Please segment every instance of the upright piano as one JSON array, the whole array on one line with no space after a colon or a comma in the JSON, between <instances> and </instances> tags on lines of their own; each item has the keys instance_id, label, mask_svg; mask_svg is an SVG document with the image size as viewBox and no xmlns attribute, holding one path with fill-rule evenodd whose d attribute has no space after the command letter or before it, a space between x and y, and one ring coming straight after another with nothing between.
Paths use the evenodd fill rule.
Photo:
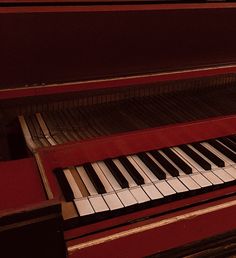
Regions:
<instances>
[{"instance_id":1,"label":"upright piano","mask_svg":"<svg viewBox=\"0 0 236 258\"><path fill-rule=\"evenodd\" d=\"M232 2L190 3L131 0L104 1L94 0L1 0L0 5L0 107L0 226L1 257L184 257L226 257L236 253L236 87L236 4Z\"/></svg>"}]
</instances>

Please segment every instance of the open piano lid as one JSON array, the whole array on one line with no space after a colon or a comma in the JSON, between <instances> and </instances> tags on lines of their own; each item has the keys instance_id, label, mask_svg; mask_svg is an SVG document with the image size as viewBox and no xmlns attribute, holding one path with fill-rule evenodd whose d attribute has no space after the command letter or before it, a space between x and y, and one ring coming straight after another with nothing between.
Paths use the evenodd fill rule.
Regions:
<instances>
[{"instance_id":1,"label":"open piano lid","mask_svg":"<svg viewBox=\"0 0 236 258\"><path fill-rule=\"evenodd\" d=\"M235 44L236 40L236 27L231 25L236 23L236 4L232 3L177 4L145 4L141 2L134 4L130 2L123 3L107 3L99 4L74 1L70 2L40 1L36 2L28 1L1 1L0 10L1 36L0 47L2 51L0 64L1 72L0 89L26 86L38 86L48 84L121 77L126 76L216 66L234 64L236 60Z\"/></svg>"}]
</instances>

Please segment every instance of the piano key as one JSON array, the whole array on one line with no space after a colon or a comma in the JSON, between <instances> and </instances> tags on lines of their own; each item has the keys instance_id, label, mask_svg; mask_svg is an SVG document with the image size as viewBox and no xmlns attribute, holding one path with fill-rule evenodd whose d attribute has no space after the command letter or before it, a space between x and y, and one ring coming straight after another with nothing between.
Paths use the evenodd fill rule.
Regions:
<instances>
[{"instance_id":1,"label":"piano key","mask_svg":"<svg viewBox=\"0 0 236 258\"><path fill-rule=\"evenodd\" d=\"M95 212L92 207L90 202L89 201L87 197L83 197L85 198L75 199L74 198L74 202L78 212L80 216L84 216L94 214Z\"/></svg>"},{"instance_id":2,"label":"piano key","mask_svg":"<svg viewBox=\"0 0 236 258\"><path fill-rule=\"evenodd\" d=\"M154 183L154 184L157 188L163 195L163 196L167 196L172 195L176 193L174 189L164 180L161 180Z\"/></svg>"},{"instance_id":3,"label":"piano key","mask_svg":"<svg viewBox=\"0 0 236 258\"><path fill-rule=\"evenodd\" d=\"M227 166L229 167L225 167L224 170L235 179L236 179L236 168L233 166Z\"/></svg>"},{"instance_id":4,"label":"piano key","mask_svg":"<svg viewBox=\"0 0 236 258\"><path fill-rule=\"evenodd\" d=\"M208 170L206 171L193 160L187 156L182 152L181 154L181 150L178 149L178 147L176 148L174 148L177 153L178 156L180 152L180 154L184 157L188 163L192 165L193 171L194 176L191 175L191 176L196 182L199 185L203 188L211 185L215 185L217 183L215 182L220 182L213 173L213 172ZM213 180L213 181L210 180L214 179Z\"/></svg>"},{"instance_id":5,"label":"piano key","mask_svg":"<svg viewBox=\"0 0 236 258\"><path fill-rule=\"evenodd\" d=\"M87 163L83 165L84 168L87 174L97 191L97 193L101 194L106 192L104 187L101 181L98 176L94 170L93 166L89 163Z\"/></svg>"},{"instance_id":6,"label":"piano key","mask_svg":"<svg viewBox=\"0 0 236 258\"><path fill-rule=\"evenodd\" d=\"M200 185L202 188L207 187L212 185L212 183L204 177L201 173L197 172L194 172L194 173L190 175L192 179L193 177L194 181L196 181L198 185ZM209 173L211 173L210 171Z\"/></svg>"},{"instance_id":7,"label":"piano key","mask_svg":"<svg viewBox=\"0 0 236 258\"><path fill-rule=\"evenodd\" d=\"M63 169L64 174L70 186L73 193L75 199L83 197L83 196L77 184L76 183L76 182L69 169Z\"/></svg>"},{"instance_id":8,"label":"piano key","mask_svg":"<svg viewBox=\"0 0 236 258\"><path fill-rule=\"evenodd\" d=\"M202 142L201 144L212 152L224 161L225 165L225 167L229 166L230 165L234 165L235 163L226 156L219 151L207 142Z\"/></svg>"},{"instance_id":9,"label":"piano key","mask_svg":"<svg viewBox=\"0 0 236 258\"><path fill-rule=\"evenodd\" d=\"M180 193L184 192L189 191L187 187L186 189L186 186L180 182L178 178L170 178L166 180L171 187L178 193Z\"/></svg>"},{"instance_id":10,"label":"piano key","mask_svg":"<svg viewBox=\"0 0 236 258\"><path fill-rule=\"evenodd\" d=\"M228 138L233 142L236 143L236 136L235 135L232 135L227 137Z\"/></svg>"},{"instance_id":11,"label":"piano key","mask_svg":"<svg viewBox=\"0 0 236 258\"><path fill-rule=\"evenodd\" d=\"M152 172L157 178L161 180L161 179L165 179L166 177L165 173L163 171L149 156L145 153L140 153L136 155L143 161L143 162Z\"/></svg>"},{"instance_id":12,"label":"piano key","mask_svg":"<svg viewBox=\"0 0 236 258\"><path fill-rule=\"evenodd\" d=\"M174 166L175 166L177 170L178 169L179 174L178 179L190 190L195 190L201 188L190 176L189 174L185 174L181 169L177 167L173 161L168 158L170 157L168 157L160 150L159 152Z\"/></svg>"},{"instance_id":13,"label":"piano key","mask_svg":"<svg viewBox=\"0 0 236 258\"><path fill-rule=\"evenodd\" d=\"M226 147L222 144L216 140L209 140L208 143L216 149L223 154L228 158L234 162L235 164L236 162L236 153L233 152Z\"/></svg>"},{"instance_id":14,"label":"piano key","mask_svg":"<svg viewBox=\"0 0 236 258\"><path fill-rule=\"evenodd\" d=\"M110 210L114 210L119 209L124 207L122 203L115 192L107 192L109 193L102 194L102 195Z\"/></svg>"},{"instance_id":15,"label":"piano key","mask_svg":"<svg viewBox=\"0 0 236 258\"><path fill-rule=\"evenodd\" d=\"M98 194L99 195L93 195L88 197L89 201L90 201L91 205L96 213L107 211L109 211L109 208L103 198L102 195Z\"/></svg>"},{"instance_id":16,"label":"piano key","mask_svg":"<svg viewBox=\"0 0 236 258\"><path fill-rule=\"evenodd\" d=\"M97 175L100 179L106 191L106 193L102 194L102 195L110 210L113 210L118 209L123 207L122 203L121 202L116 194L113 189L110 183L107 179L103 173L103 172L97 163L91 163L91 164L95 171Z\"/></svg>"},{"instance_id":17,"label":"piano key","mask_svg":"<svg viewBox=\"0 0 236 258\"><path fill-rule=\"evenodd\" d=\"M111 185L114 190L118 190L122 189L120 185L110 171L103 161L101 161L97 162L98 165Z\"/></svg>"},{"instance_id":18,"label":"piano key","mask_svg":"<svg viewBox=\"0 0 236 258\"><path fill-rule=\"evenodd\" d=\"M137 204L137 202L133 195L132 195L128 189L120 189L122 190L117 190L116 192L118 196L122 202L125 207L131 206L132 205Z\"/></svg>"},{"instance_id":19,"label":"piano key","mask_svg":"<svg viewBox=\"0 0 236 258\"><path fill-rule=\"evenodd\" d=\"M97 195L97 191L95 187L92 183L85 170L83 166L76 166L76 170L77 170L80 176L88 191L90 195Z\"/></svg>"},{"instance_id":20,"label":"piano key","mask_svg":"<svg viewBox=\"0 0 236 258\"><path fill-rule=\"evenodd\" d=\"M210 151L206 148L200 143L195 143L191 144L194 148L200 152L206 157L210 160L216 165L219 167L224 167L225 165L224 161L217 156L212 152Z\"/></svg>"},{"instance_id":21,"label":"piano key","mask_svg":"<svg viewBox=\"0 0 236 258\"><path fill-rule=\"evenodd\" d=\"M193 160L203 168L206 170L211 170L211 164L204 159L200 156L187 145L182 145L178 147L180 148L180 149L185 152L188 156L192 158L192 160Z\"/></svg>"},{"instance_id":22,"label":"piano key","mask_svg":"<svg viewBox=\"0 0 236 258\"><path fill-rule=\"evenodd\" d=\"M146 175L152 183L153 182L160 180L152 173L152 172L143 162L137 155L133 155L131 156L132 158L141 169Z\"/></svg>"},{"instance_id":23,"label":"piano key","mask_svg":"<svg viewBox=\"0 0 236 258\"><path fill-rule=\"evenodd\" d=\"M205 159L211 166L211 170L218 169L220 168L216 165L210 160L200 152L193 147L192 145L188 145L189 148L191 149L198 155L203 159Z\"/></svg>"},{"instance_id":24,"label":"piano key","mask_svg":"<svg viewBox=\"0 0 236 258\"><path fill-rule=\"evenodd\" d=\"M225 182L229 182L234 180L234 178L224 170L222 169L218 169L213 171L215 175L216 175L222 180Z\"/></svg>"},{"instance_id":25,"label":"piano key","mask_svg":"<svg viewBox=\"0 0 236 258\"><path fill-rule=\"evenodd\" d=\"M132 164L126 157L123 156L118 158L121 163L125 168L129 174L133 179L136 183L138 185L144 184L144 179L137 171Z\"/></svg>"},{"instance_id":26,"label":"piano key","mask_svg":"<svg viewBox=\"0 0 236 258\"><path fill-rule=\"evenodd\" d=\"M151 200L154 200L163 198L163 196L160 192L154 185L153 183L148 183L143 185L142 186L142 187L147 194Z\"/></svg>"},{"instance_id":27,"label":"piano key","mask_svg":"<svg viewBox=\"0 0 236 258\"><path fill-rule=\"evenodd\" d=\"M105 189L105 192L109 192L113 191L113 189L111 185L107 179L106 178L101 169L97 163L91 163L91 164L93 168L96 173L96 174L99 178Z\"/></svg>"},{"instance_id":28,"label":"piano key","mask_svg":"<svg viewBox=\"0 0 236 258\"><path fill-rule=\"evenodd\" d=\"M129 185L129 189L130 188L134 186L137 186L136 182L133 179L129 174L128 172L122 164L118 159L113 159L114 164L116 165L119 170L123 175L127 181Z\"/></svg>"},{"instance_id":29,"label":"piano key","mask_svg":"<svg viewBox=\"0 0 236 258\"><path fill-rule=\"evenodd\" d=\"M167 149L162 149L162 152L178 166L184 173L188 174L192 173L192 169L191 166L190 166L174 152L170 149L165 148Z\"/></svg>"},{"instance_id":30,"label":"piano key","mask_svg":"<svg viewBox=\"0 0 236 258\"><path fill-rule=\"evenodd\" d=\"M138 203L142 203L150 201L150 199L143 189L139 186L135 186L137 187L132 187L131 186L130 191L134 197L137 201Z\"/></svg>"},{"instance_id":31,"label":"piano key","mask_svg":"<svg viewBox=\"0 0 236 258\"><path fill-rule=\"evenodd\" d=\"M219 138L216 140L222 143L230 149L231 151L236 152L236 144L226 137L224 138Z\"/></svg>"},{"instance_id":32,"label":"piano key","mask_svg":"<svg viewBox=\"0 0 236 258\"><path fill-rule=\"evenodd\" d=\"M137 187L137 185L135 181L133 179L129 174L128 172L118 159L114 159L113 161L117 166L128 182L129 183L129 187L130 191L138 202L138 203L142 203L144 199L149 200L148 196L146 194L141 187Z\"/></svg>"},{"instance_id":33,"label":"piano key","mask_svg":"<svg viewBox=\"0 0 236 258\"><path fill-rule=\"evenodd\" d=\"M144 182L145 184L151 182L150 178L149 178L141 168L136 162L134 158L134 156L127 156L127 158L129 161L140 175L141 175L144 180Z\"/></svg>"},{"instance_id":34,"label":"piano key","mask_svg":"<svg viewBox=\"0 0 236 258\"><path fill-rule=\"evenodd\" d=\"M104 174L114 190L117 195L121 201L124 206L129 206L134 204L137 203L137 202L133 196L128 189L122 189L121 187L112 174L108 168L103 161L100 161L96 163L98 164L98 165ZM102 195L104 195L104 199L106 199L105 194Z\"/></svg>"},{"instance_id":35,"label":"piano key","mask_svg":"<svg viewBox=\"0 0 236 258\"><path fill-rule=\"evenodd\" d=\"M107 160L104 160L105 165L108 167L114 178L115 178L122 188L126 188L129 187L128 181L126 179L114 163L113 160L109 159L105 159Z\"/></svg>"},{"instance_id":36,"label":"piano key","mask_svg":"<svg viewBox=\"0 0 236 258\"><path fill-rule=\"evenodd\" d=\"M189 156L178 147L174 147L170 149L181 159L186 163L190 165L192 169L192 173L199 171L206 171L197 163Z\"/></svg>"},{"instance_id":37,"label":"piano key","mask_svg":"<svg viewBox=\"0 0 236 258\"><path fill-rule=\"evenodd\" d=\"M204 177L213 185L217 185L225 183L219 178L219 177L215 175L216 174L210 171L206 171L205 173L204 171Z\"/></svg>"},{"instance_id":38,"label":"piano key","mask_svg":"<svg viewBox=\"0 0 236 258\"><path fill-rule=\"evenodd\" d=\"M174 177L178 176L179 174L178 170L163 156L162 157L161 153L155 150L151 151L150 150L151 155L162 165L164 169Z\"/></svg>"},{"instance_id":39,"label":"piano key","mask_svg":"<svg viewBox=\"0 0 236 258\"><path fill-rule=\"evenodd\" d=\"M74 199L74 195L70 185L68 181L65 176L63 169L58 168L54 170L56 176L58 180L60 186L62 190L64 197L66 201L72 201Z\"/></svg>"},{"instance_id":40,"label":"piano key","mask_svg":"<svg viewBox=\"0 0 236 258\"><path fill-rule=\"evenodd\" d=\"M89 196L88 190L87 189L82 180L75 167L69 167L69 169L77 184L77 185L79 188L81 192L83 197Z\"/></svg>"},{"instance_id":41,"label":"piano key","mask_svg":"<svg viewBox=\"0 0 236 258\"><path fill-rule=\"evenodd\" d=\"M187 175L181 175L177 178L190 190L194 190L202 188L189 176Z\"/></svg>"}]
</instances>

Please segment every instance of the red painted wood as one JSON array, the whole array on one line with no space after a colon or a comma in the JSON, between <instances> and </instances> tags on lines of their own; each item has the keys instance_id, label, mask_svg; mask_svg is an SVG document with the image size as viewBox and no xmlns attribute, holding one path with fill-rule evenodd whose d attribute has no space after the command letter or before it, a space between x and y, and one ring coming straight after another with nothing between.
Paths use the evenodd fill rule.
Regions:
<instances>
[{"instance_id":1,"label":"red painted wood","mask_svg":"<svg viewBox=\"0 0 236 258\"><path fill-rule=\"evenodd\" d=\"M21 208L26 205L35 204L47 200L35 160L32 158L25 159L12 161L0 162L0 187L1 191L0 198L0 209L2 213L5 210L10 210L14 209Z\"/></svg>"},{"instance_id":2,"label":"red painted wood","mask_svg":"<svg viewBox=\"0 0 236 258\"><path fill-rule=\"evenodd\" d=\"M51 6L45 7L0 7L1 38L0 47L2 51L0 63L1 75L0 88L12 88L25 85L58 83L87 80L101 78L112 78L122 76L142 74L165 71L171 71L236 63L235 45L236 41L236 27L228 25L236 23L236 4L219 4L175 5L119 5L56 7Z\"/></svg>"},{"instance_id":3,"label":"red painted wood","mask_svg":"<svg viewBox=\"0 0 236 258\"><path fill-rule=\"evenodd\" d=\"M189 123L178 124L174 125L165 126L157 128L153 128L126 133L108 136L80 142L55 146L48 148L43 148L39 150L39 153L47 170L50 171L52 168L73 165L78 165L87 162L91 162L107 158L116 157L122 155L126 155L152 149L160 149L165 147L174 146L181 144L204 140L211 138L215 138L236 133L236 116L230 116L228 117L221 117Z\"/></svg>"},{"instance_id":4,"label":"red painted wood","mask_svg":"<svg viewBox=\"0 0 236 258\"><path fill-rule=\"evenodd\" d=\"M222 67L208 68L193 70L178 71L174 72L154 74L132 77L114 78L109 80L105 80L87 81L74 83L70 83L51 85L36 87L6 89L0 90L0 99L10 99L26 97L33 96L43 96L59 94L84 91L101 89L118 88L122 88L130 86L134 87L140 85L146 84L147 85L153 84L161 82L183 80L197 78L203 78L220 75L236 73L236 66L224 66Z\"/></svg>"},{"instance_id":5,"label":"red painted wood","mask_svg":"<svg viewBox=\"0 0 236 258\"><path fill-rule=\"evenodd\" d=\"M212 212L181 221L177 221L173 223L143 232L131 235L101 244L92 246L70 254L69 258L86 257L93 257L96 253L96 257L120 257L141 257L193 242L214 236L232 230L236 228L236 222L234 215L236 211L236 206ZM106 232L89 237L86 239L78 239L67 243L68 247L79 243L111 234L116 233L117 229L110 232ZM145 223L150 223L155 221L151 220L135 225L136 226L140 226ZM123 231L129 228L127 227L118 229L118 231ZM196 209L205 208L205 206L200 206ZM181 212L172 215L172 216L181 214ZM189 210L185 210L182 214L186 213ZM233 200L229 198L225 201ZM216 202L213 204L218 204L221 202ZM160 221L159 217L156 221ZM166 218L164 215L162 219ZM133 226L129 226L130 229Z\"/></svg>"},{"instance_id":6,"label":"red painted wood","mask_svg":"<svg viewBox=\"0 0 236 258\"><path fill-rule=\"evenodd\" d=\"M222 202L224 202L228 195L234 194L236 191L236 186L230 186L210 192L205 193L175 201L164 204L157 205L154 207L150 208L140 211L135 211L130 214L121 215L117 217L113 218L109 218L108 214L106 220L91 224L81 227L73 228L75 229L66 230L64 233L65 240L68 241L81 237L84 235L93 233L93 232L101 230L107 230L111 227L118 226L128 222L138 220L142 218L148 217L151 215L155 214L157 217L162 218L164 213L166 214L165 217L166 218L172 217L174 212L176 213L176 209L180 209L180 213L183 213L188 207L188 210L197 209L195 208L189 209L191 205L199 207L199 205L204 206L210 206L214 199L222 197ZM204 205L202 203L207 200L210 201Z\"/></svg>"}]
</instances>

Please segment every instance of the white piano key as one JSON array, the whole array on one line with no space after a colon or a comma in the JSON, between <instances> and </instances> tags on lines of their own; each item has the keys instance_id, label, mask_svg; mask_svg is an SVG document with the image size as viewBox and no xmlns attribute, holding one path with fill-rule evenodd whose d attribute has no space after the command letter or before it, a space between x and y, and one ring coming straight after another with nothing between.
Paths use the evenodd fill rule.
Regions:
<instances>
[{"instance_id":1,"label":"white piano key","mask_svg":"<svg viewBox=\"0 0 236 258\"><path fill-rule=\"evenodd\" d=\"M213 171L215 175L216 175L225 182L229 182L234 180L234 178L224 170L220 168L218 169Z\"/></svg>"},{"instance_id":2,"label":"white piano key","mask_svg":"<svg viewBox=\"0 0 236 258\"><path fill-rule=\"evenodd\" d=\"M113 191L113 190L109 182L106 178L102 171L101 170L97 163L91 163L91 164L94 169L94 170L102 183L106 191L107 192L109 192Z\"/></svg>"},{"instance_id":3,"label":"white piano key","mask_svg":"<svg viewBox=\"0 0 236 258\"><path fill-rule=\"evenodd\" d=\"M190 175L194 180L195 181L202 187L207 187L212 185L212 183L207 180L201 173L197 172L191 174Z\"/></svg>"},{"instance_id":4,"label":"white piano key","mask_svg":"<svg viewBox=\"0 0 236 258\"><path fill-rule=\"evenodd\" d=\"M217 142L222 145L226 148L230 150L231 152L236 153L235 151L226 145L222 142L216 139Z\"/></svg>"},{"instance_id":5,"label":"white piano key","mask_svg":"<svg viewBox=\"0 0 236 258\"><path fill-rule=\"evenodd\" d=\"M94 195L98 194L98 193L91 181L87 174L85 170L82 166L77 166L76 169L78 172L82 180L88 191L90 195Z\"/></svg>"},{"instance_id":6,"label":"white piano key","mask_svg":"<svg viewBox=\"0 0 236 258\"><path fill-rule=\"evenodd\" d=\"M74 202L78 212L80 216L84 216L93 214L95 213L87 197L83 197L85 198L75 199L74 198Z\"/></svg>"},{"instance_id":7,"label":"white piano key","mask_svg":"<svg viewBox=\"0 0 236 258\"><path fill-rule=\"evenodd\" d=\"M178 147L174 147L172 148L171 149L171 150L188 164L192 167L193 173L197 171L206 171L190 157Z\"/></svg>"},{"instance_id":8,"label":"white piano key","mask_svg":"<svg viewBox=\"0 0 236 258\"><path fill-rule=\"evenodd\" d=\"M63 172L70 186L74 196L74 198L79 198L83 197L83 196L73 176L71 173L72 172L68 169L64 169Z\"/></svg>"},{"instance_id":9,"label":"white piano key","mask_svg":"<svg viewBox=\"0 0 236 258\"><path fill-rule=\"evenodd\" d=\"M217 169L218 169L218 166L216 165L210 160L200 152L191 145L186 145L190 148L205 160L209 163L211 164L211 166L212 170Z\"/></svg>"},{"instance_id":10,"label":"white piano key","mask_svg":"<svg viewBox=\"0 0 236 258\"><path fill-rule=\"evenodd\" d=\"M178 193L190 191L186 188L186 186L181 183L178 178L173 178L175 177L171 178L170 178L166 180L169 185Z\"/></svg>"},{"instance_id":11,"label":"white piano key","mask_svg":"<svg viewBox=\"0 0 236 258\"><path fill-rule=\"evenodd\" d=\"M133 179L129 174L128 172L118 159L113 159L113 161L117 167L126 179L127 180L129 184L129 188L136 186L137 186L136 182Z\"/></svg>"},{"instance_id":12,"label":"white piano key","mask_svg":"<svg viewBox=\"0 0 236 258\"><path fill-rule=\"evenodd\" d=\"M144 180L144 182L145 184L151 182L151 181L148 177L139 166L135 161L132 156L127 156L127 158L136 170L142 177Z\"/></svg>"},{"instance_id":13,"label":"white piano key","mask_svg":"<svg viewBox=\"0 0 236 258\"><path fill-rule=\"evenodd\" d=\"M220 158L225 162L225 166L234 165L234 162L232 161L223 154L216 149L212 146L206 142L204 142L200 143L210 151L214 153L214 154Z\"/></svg>"},{"instance_id":14,"label":"white piano key","mask_svg":"<svg viewBox=\"0 0 236 258\"><path fill-rule=\"evenodd\" d=\"M137 155L132 155L133 160L135 161L142 170L147 176L150 180L152 182L158 181L159 180L151 171L142 161Z\"/></svg>"},{"instance_id":15,"label":"white piano key","mask_svg":"<svg viewBox=\"0 0 236 258\"><path fill-rule=\"evenodd\" d=\"M160 180L160 181L154 183L154 184L157 188L164 196L168 196L176 193L172 187L164 180Z\"/></svg>"},{"instance_id":16,"label":"white piano key","mask_svg":"<svg viewBox=\"0 0 236 258\"><path fill-rule=\"evenodd\" d=\"M132 194L137 201L138 203L142 203L150 201L150 198L148 196L140 186L135 186L137 187L133 187L129 189Z\"/></svg>"},{"instance_id":17,"label":"white piano key","mask_svg":"<svg viewBox=\"0 0 236 258\"><path fill-rule=\"evenodd\" d=\"M102 195L110 210L114 210L119 209L124 207L120 200L116 194L117 193L111 192L107 193L106 193Z\"/></svg>"},{"instance_id":18,"label":"white piano key","mask_svg":"<svg viewBox=\"0 0 236 258\"><path fill-rule=\"evenodd\" d=\"M225 167L224 170L235 179L236 179L236 168L233 166L227 166L229 167Z\"/></svg>"},{"instance_id":19,"label":"white piano key","mask_svg":"<svg viewBox=\"0 0 236 258\"><path fill-rule=\"evenodd\" d=\"M147 152L146 153L153 161L154 162L158 165L161 170L166 174L166 178L172 178L172 174L171 176L160 163L153 157L151 153Z\"/></svg>"},{"instance_id":20,"label":"white piano key","mask_svg":"<svg viewBox=\"0 0 236 258\"><path fill-rule=\"evenodd\" d=\"M207 180L213 185L215 185L222 184L223 182L222 180L211 171L207 171L202 173Z\"/></svg>"},{"instance_id":21,"label":"white piano key","mask_svg":"<svg viewBox=\"0 0 236 258\"><path fill-rule=\"evenodd\" d=\"M178 177L181 182L190 190L194 190L202 188L188 175L181 175Z\"/></svg>"},{"instance_id":22,"label":"white piano key","mask_svg":"<svg viewBox=\"0 0 236 258\"><path fill-rule=\"evenodd\" d=\"M142 185L142 187L147 194L151 200L154 200L163 198L163 196L160 192L153 184L154 183L150 183Z\"/></svg>"},{"instance_id":23,"label":"white piano key","mask_svg":"<svg viewBox=\"0 0 236 258\"><path fill-rule=\"evenodd\" d=\"M91 205L96 213L102 212L105 211L109 211L109 208L103 198L100 194L96 194L98 195L89 196L88 198L91 204Z\"/></svg>"},{"instance_id":24,"label":"white piano key","mask_svg":"<svg viewBox=\"0 0 236 258\"><path fill-rule=\"evenodd\" d=\"M116 193L122 202L125 207L130 206L136 204L137 204L137 202L133 195L132 195L128 189L123 189L116 191Z\"/></svg>"},{"instance_id":25,"label":"white piano key","mask_svg":"<svg viewBox=\"0 0 236 258\"><path fill-rule=\"evenodd\" d=\"M98 164L98 165L101 169L107 179L111 185L114 190L118 190L122 189L118 182L117 181L108 168L103 161L100 161L96 163Z\"/></svg>"}]
</instances>

